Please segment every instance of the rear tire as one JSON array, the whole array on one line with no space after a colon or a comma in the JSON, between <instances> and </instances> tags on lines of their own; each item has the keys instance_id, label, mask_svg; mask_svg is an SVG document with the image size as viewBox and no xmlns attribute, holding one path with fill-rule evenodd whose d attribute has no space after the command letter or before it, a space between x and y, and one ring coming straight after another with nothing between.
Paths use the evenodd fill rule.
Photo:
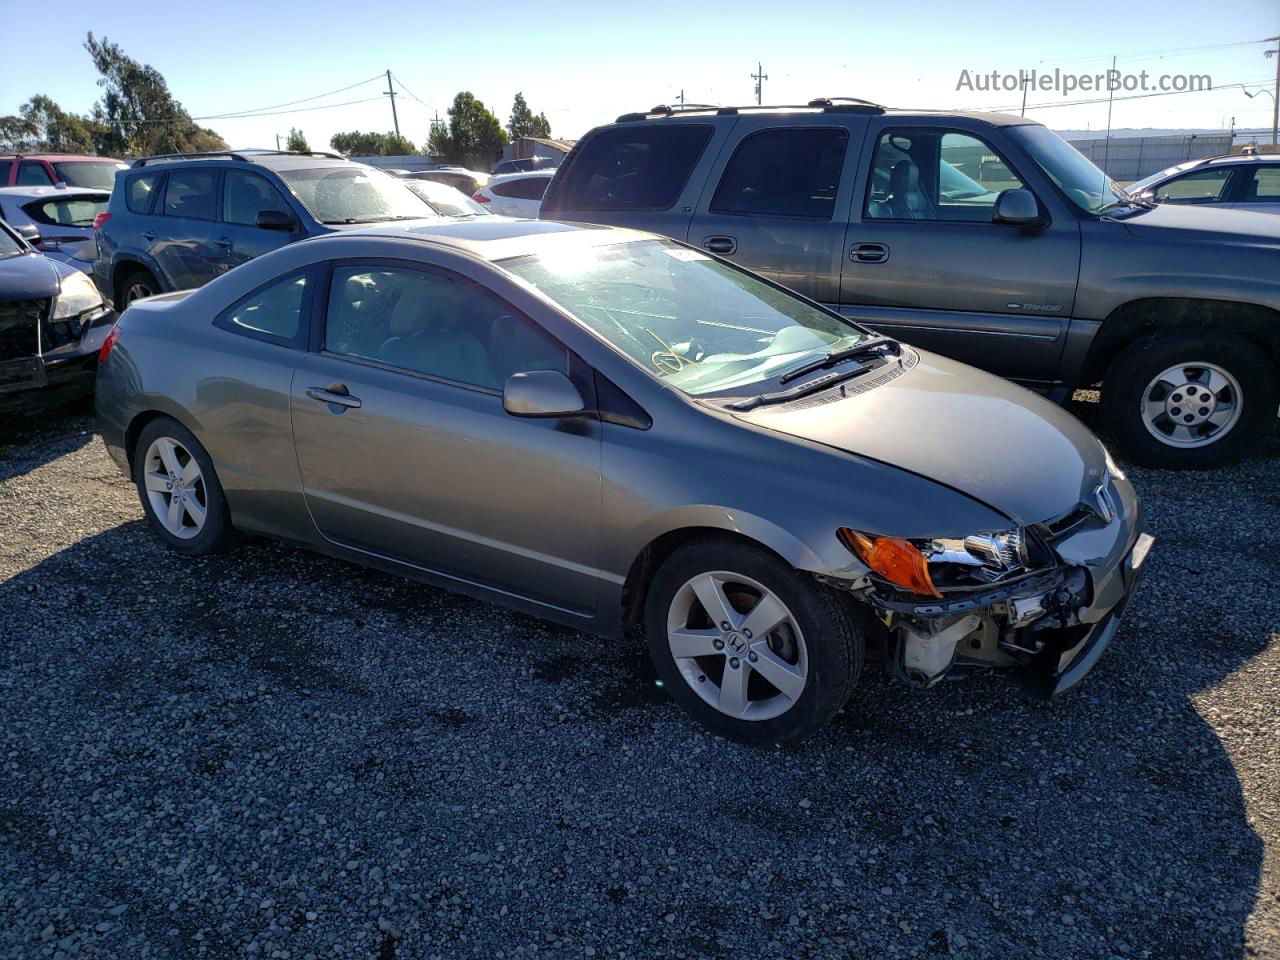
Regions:
<instances>
[{"instance_id":1,"label":"rear tire","mask_svg":"<svg viewBox=\"0 0 1280 960\"><path fill-rule=\"evenodd\" d=\"M122 311L136 300L155 295L161 292L161 288L153 275L144 268L134 268L127 272L116 283L116 309Z\"/></svg>"},{"instance_id":2,"label":"rear tire","mask_svg":"<svg viewBox=\"0 0 1280 960\"><path fill-rule=\"evenodd\" d=\"M148 423L140 433L133 454L133 476L145 515L153 531L171 550L189 556L205 555L226 548L234 538L228 506L211 460L204 448L190 431L175 420L164 416Z\"/></svg>"},{"instance_id":3,"label":"rear tire","mask_svg":"<svg viewBox=\"0 0 1280 960\"><path fill-rule=\"evenodd\" d=\"M676 702L704 726L721 735L745 742L772 744L797 742L825 726L847 702L863 666L865 641L843 599L763 549L728 540L711 540L682 547L664 561L651 582L645 605L645 637L657 674Z\"/></svg>"},{"instance_id":4,"label":"rear tire","mask_svg":"<svg viewBox=\"0 0 1280 960\"><path fill-rule=\"evenodd\" d=\"M1124 457L1145 465L1175 469L1211 468L1237 460L1264 439L1275 423L1277 410L1277 371L1274 362L1255 342L1233 331L1200 327L1182 327L1150 332L1116 356L1102 386L1102 411Z\"/></svg>"}]
</instances>

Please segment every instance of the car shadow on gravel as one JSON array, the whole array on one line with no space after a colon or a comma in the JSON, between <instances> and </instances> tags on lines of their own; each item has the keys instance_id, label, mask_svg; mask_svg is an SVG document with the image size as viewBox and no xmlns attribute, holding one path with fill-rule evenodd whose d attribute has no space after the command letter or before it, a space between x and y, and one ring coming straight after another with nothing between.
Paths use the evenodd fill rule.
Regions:
<instances>
[{"instance_id":1,"label":"car shadow on gravel","mask_svg":"<svg viewBox=\"0 0 1280 960\"><path fill-rule=\"evenodd\" d=\"M1177 479L1146 472L1134 480L1163 490L1147 504L1157 544L1146 579L1110 652L1079 690L1051 704L1027 698L1005 677L978 677L913 694L870 665L849 706L827 731L791 750L750 749L698 731L655 684L642 651L280 544L251 540L222 556L176 559L136 519L84 539L0 584L0 751L8 765L0 786L0 850L27 903L61 902L56 877L73 875L81 900L51 925L58 936L80 923L105 955L131 955L142 937L156 956L229 955L261 940L301 954L337 942L364 956L488 956L538 939L552 956L581 955L582 944L628 942L627 956L1120 957L1172 960L1238 957L1258 892L1263 845L1249 825L1237 769L1194 701L1260 653L1280 621L1273 584L1280 572L1247 523L1214 518L1212 538L1180 506ZM1245 556L1263 572L1248 582L1209 582L1213 571L1236 569ZM1248 496L1275 497L1269 461L1253 465ZM101 911L136 902L119 921Z\"/></svg>"},{"instance_id":2,"label":"car shadow on gravel","mask_svg":"<svg viewBox=\"0 0 1280 960\"><path fill-rule=\"evenodd\" d=\"M21 476L42 465L83 447L94 439L92 420L85 415L89 412L87 401L58 405L50 409L17 413L0 413L0 483Z\"/></svg>"}]
</instances>

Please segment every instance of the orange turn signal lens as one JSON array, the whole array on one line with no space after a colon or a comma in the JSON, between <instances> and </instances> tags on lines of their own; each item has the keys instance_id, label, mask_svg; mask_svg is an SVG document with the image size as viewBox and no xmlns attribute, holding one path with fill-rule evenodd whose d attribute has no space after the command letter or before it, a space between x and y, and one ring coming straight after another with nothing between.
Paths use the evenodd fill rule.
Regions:
<instances>
[{"instance_id":1,"label":"orange turn signal lens","mask_svg":"<svg viewBox=\"0 0 1280 960\"><path fill-rule=\"evenodd\" d=\"M842 541L873 571L892 583L913 593L938 598L942 597L932 582L924 554L905 539L885 536L869 536L847 528L841 528L839 534Z\"/></svg>"}]
</instances>

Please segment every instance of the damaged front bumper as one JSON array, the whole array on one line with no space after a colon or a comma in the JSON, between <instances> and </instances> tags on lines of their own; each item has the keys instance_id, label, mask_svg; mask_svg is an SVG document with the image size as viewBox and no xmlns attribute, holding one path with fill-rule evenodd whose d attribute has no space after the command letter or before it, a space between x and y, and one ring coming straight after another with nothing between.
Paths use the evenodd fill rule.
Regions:
<instances>
[{"instance_id":1,"label":"damaged front bumper","mask_svg":"<svg viewBox=\"0 0 1280 960\"><path fill-rule=\"evenodd\" d=\"M1051 543L1057 564L986 585L942 590L942 598L928 599L907 594L872 575L844 587L869 604L887 631L886 653L892 674L914 687L930 687L954 671L989 668L1016 670L1034 693L1052 698L1073 688L1089 673L1113 639L1126 606L1140 580L1154 539L1140 530L1140 516L1135 500L1130 515L1113 516L1107 523L1087 523Z\"/></svg>"}]
</instances>

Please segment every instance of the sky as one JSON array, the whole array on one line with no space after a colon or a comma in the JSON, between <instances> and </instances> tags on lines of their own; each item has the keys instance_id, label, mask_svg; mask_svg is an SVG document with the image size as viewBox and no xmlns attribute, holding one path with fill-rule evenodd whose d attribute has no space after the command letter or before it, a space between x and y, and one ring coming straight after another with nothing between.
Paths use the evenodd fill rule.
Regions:
<instances>
[{"instance_id":1,"label":"sky","mask_svg":"<svg viewBox=\"0 0 1280 960\"><path fill-rule=\"evenodd\" d=\"M184 108L235 147L270 147L294 125L320 150L338 130L389 131L393 126L385 70L394 74L401 133L423 145L436 111L443 118L456 92L469 89L506 123L514 94L520 90L534 111L547 113L555 137L574 138L620 114L678 100L723 105L753 103L756 64L763 63L765 103L802 103L816 96L855 96L898 107L1021 108L1018 70L1094 75L1109 68L1114 55L1121 73L1148 71L1151 84L1164 75L1207 74L1215 90L1112 102L1111 127L1212 128L1271 127L1272 100L1277 58L1264 58L1262 39L1280 34L1280 2L1273 0L1098 2L969 5L929 0L889 5L810 0L623 4L592 2L381 3L377 0L169 3L162 6L64 0L34 28L31 4L0 0L0 35L10 39L0 63L0 115L10 114L35 93L47 94L67 110L87 113L101 91L83 42L86 32L107 36L133 58L157 67ZM1107 129L1107 102L1064 106L1069 101L1106 98L1106 92L1061 92L1030 90L1027 115L1056 129ZM982 91L977 76L994 72L1013 77L1014 90ZM258 110L254 117L211 118Z\"/></svg>"}]
</instances>

